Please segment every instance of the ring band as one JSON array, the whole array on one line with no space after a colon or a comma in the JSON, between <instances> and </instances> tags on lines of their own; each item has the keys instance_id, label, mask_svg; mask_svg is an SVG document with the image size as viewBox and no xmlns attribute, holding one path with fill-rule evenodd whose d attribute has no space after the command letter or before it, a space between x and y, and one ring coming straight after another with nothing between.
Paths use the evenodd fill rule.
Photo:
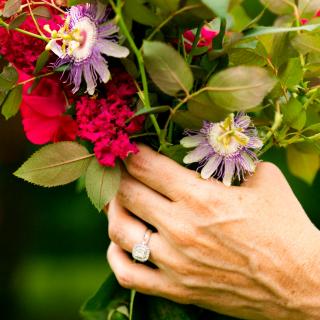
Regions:
<instances>
[{"instance_id":1,"label":"ring band","mask_svg":"<svg viewBox=\"0 0 320 320\"><path fill-rule=\"evenodd\" d=\"M147 229L144 234L142 242L135 244L132 251L132 256L134 260L144 263L144 262L148 261L148 260L150 256L150 249L148 245L149 242L152 234L152 231L149 229Z\"/></svg>"}]
</instances>

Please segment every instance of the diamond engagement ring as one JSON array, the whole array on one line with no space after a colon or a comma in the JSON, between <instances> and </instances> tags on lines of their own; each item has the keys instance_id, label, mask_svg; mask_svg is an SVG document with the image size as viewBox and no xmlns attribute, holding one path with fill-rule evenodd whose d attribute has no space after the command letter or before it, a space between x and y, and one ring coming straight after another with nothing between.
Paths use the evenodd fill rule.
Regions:
<instances>
[{"instance_id":1,"label":"diamond engagement ring","mask_svg":"<svg viewBox=\"0 0 320 320\"><path fill-rule=\"evenodd\" d=\"M133 259L143 263L147 261L149 259L150 253L150 249L148 246L152 233L153 232L149 229L147 229L144 234L142 242L135 244L133 248L132 255Z\"/></svg>"}]
</instances>

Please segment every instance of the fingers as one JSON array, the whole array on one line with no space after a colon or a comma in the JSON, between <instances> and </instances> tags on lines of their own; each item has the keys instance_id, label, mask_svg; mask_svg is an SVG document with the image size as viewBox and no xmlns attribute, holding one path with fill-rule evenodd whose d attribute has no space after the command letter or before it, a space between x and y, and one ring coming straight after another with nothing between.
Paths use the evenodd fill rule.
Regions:
<instances>
[{"instance_id":1,"label":"fingers","mask_svg":"<svg viewBox=\"0 0 320 320\"><path fill-rule=\"evenodd\" d=\"M145 233L147 226L140 221L136 219L132 216L114 199L109 206L108 215L109 225L108 223L109 231L109 236L112 241L126 251L131 253L135 244L141 242ZM159 233L153 232L151 235L148 245L150 249L150 261L157 265L161 263L161 259L160 255L163 254L165 245L161 239Z\"/></svg>"},{"instance_id":2,"label":"fingers","mask_svg":"<svg viewBox=\"0 0 320 320\"><path fill-rule=\"evenodd\" d=\"M115 274L116 278L122 287L135 289L138 291L150 295L158 295L165 294L166 288L168 285L168 281L158 269L153 269L142 264L136 263L129 258L128 256L120 247L113 243L111 243L108 250L107 255L108 260L111 268Z\"/></svg>"},{"instance_id":3,"label":"fingers","mask_svg":"<svg viewBox=\"0 0 320 320\"><path fill-rule=\"evenodd\" d=\"M186 190L195 185L200 179L195 171L189 170L181 166L174 161L165 156L161 155L147 147L143 145L139 145L139 152L137 155L133 155L128 158L126 162L126 166L128 171L133 177L172 200L177 201L184 197L185 197Z\"/></svg>"},{"instance_id":4,"label":"fingers","mask_svg":"<svg viewBox=\"0 0 320 320\"><path fill-rule=\"evenodd\" d=\"M157 228L159 230L169 222L170 218L169 213L171 210L172 202L155 191L149 188L137 180L131 177L127 173L123 173L120 188L118 192L117 198L121 205L138 217Z\"/></svg>"}]
</instances>

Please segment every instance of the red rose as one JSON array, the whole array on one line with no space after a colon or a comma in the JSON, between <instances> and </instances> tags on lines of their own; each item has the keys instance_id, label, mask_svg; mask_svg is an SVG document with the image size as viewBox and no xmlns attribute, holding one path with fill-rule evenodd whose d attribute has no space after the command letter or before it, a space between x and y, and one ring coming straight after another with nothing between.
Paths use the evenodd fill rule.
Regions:
<instances>
[{"instance_id":1,"label":"red rose","mask_svg":"<svg viewBox=\"0 0 320 320\"><path fill-rule=\"evenodd\" d=\"M31 86L32 82L25 84L23 90L23 97L21 107L22 123L28 140L35 144L44 144L50 142L67 141L71 141L75 140L77 132L77 125L75 120L73 120L71 116L64 114L67 108L67 102L60 84L55 78L43 78L34 90L29 95L28 90ZM19 81L24 81L30 78L29 76L19 71Z\"/></svg>"}]
</instances>

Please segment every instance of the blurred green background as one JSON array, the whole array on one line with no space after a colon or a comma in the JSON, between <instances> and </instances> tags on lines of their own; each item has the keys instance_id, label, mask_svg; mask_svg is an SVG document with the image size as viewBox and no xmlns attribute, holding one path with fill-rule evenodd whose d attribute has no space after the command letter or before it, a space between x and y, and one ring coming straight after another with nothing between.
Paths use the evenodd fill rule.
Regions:
<instances>
[{"instance_id":1,"label":"blurred green background","mask_svg":"<svg viewBox=\"0 0 320 320\"><path fill-rule=\"evenodd\" d=\"M84 193L78 194L74 185L52 189L43 189L16 179L12 174L33 151L34 147L27 143L21 128L21 122L18 117L7 122L0 120L0 293L1 318L8 320L41 320L46 319L73 320L80 319L78 312L80 306L99 286L106 276L108 269L105 258L105 253L108 244L106 220L103 214L97 213ZM320 228L319 196L320 192L320 176L318 175L312 187L291 176L286 168L284 151L276 150L266 155L266 159L278 164L287 177L295 193L313 222ZM261 10L258 0L245 0L246 11L253 17ZM267 14L264 19L266 23L274 18Z\"/></svg>"}]
</instances>

